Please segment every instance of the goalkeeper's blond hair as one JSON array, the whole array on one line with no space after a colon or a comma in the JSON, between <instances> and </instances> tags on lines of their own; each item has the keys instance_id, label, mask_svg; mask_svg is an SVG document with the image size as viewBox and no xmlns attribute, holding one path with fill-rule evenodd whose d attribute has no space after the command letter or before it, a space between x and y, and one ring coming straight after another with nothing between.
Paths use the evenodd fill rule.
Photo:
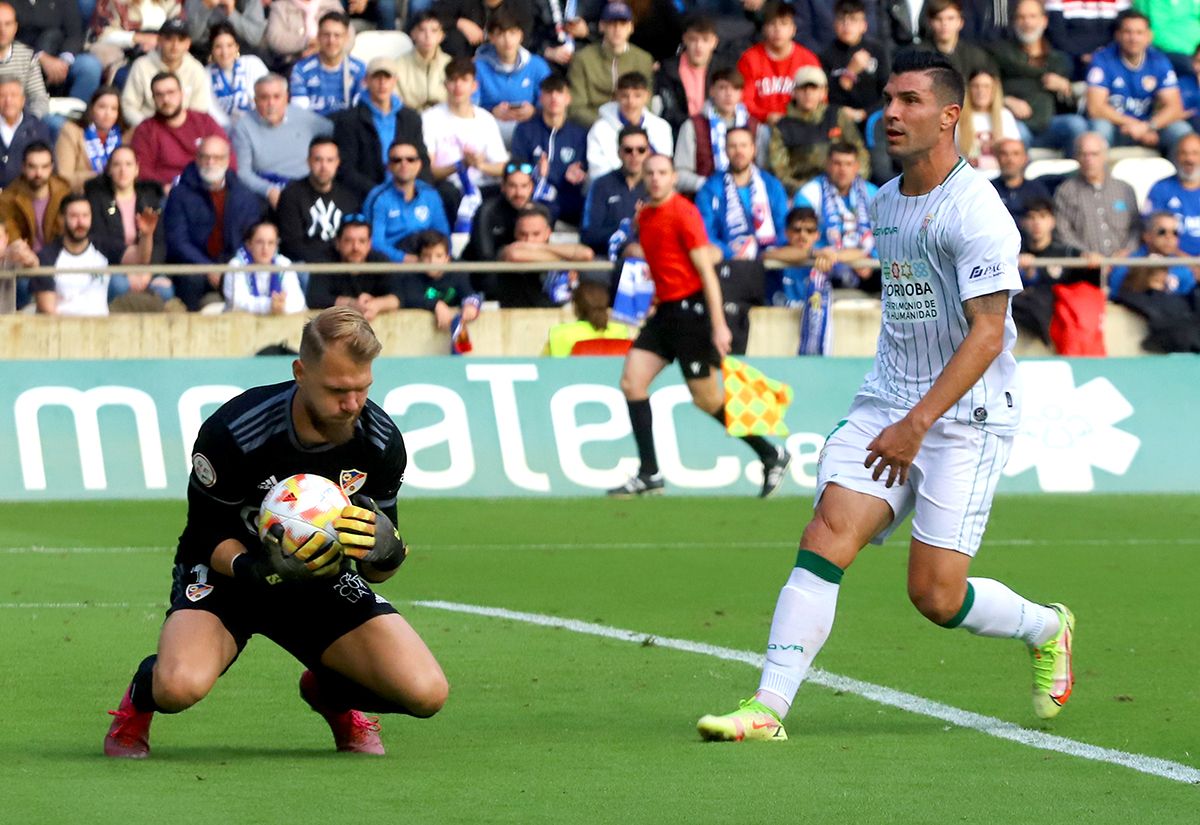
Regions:
<instances>
[{"instance_id":1,"label":"goalkeeper's blond hair","mask_svg":"<svg viewBox=\"0 0 1200 825\"><path fill-rule=\"evenodd\" d=\"M332 343L341 342L353 360L362 363L371 361L380 354L382 346L365 317L356 309L346 306L334 306L324 310L305 324L302 334L299 351L301 361L312 366L319 361Z\"/></svg>"}]
</instances>

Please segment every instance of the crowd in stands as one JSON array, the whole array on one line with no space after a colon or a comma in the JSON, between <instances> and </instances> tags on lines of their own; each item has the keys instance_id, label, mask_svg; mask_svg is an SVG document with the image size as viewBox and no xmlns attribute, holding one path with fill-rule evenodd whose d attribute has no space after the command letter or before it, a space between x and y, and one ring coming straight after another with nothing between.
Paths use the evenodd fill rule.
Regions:
<instances>
[{"instance_id":1,"label":"crowd in stands","mask_svg":"<svg viewBox=\"0 0 1200 825\"><path fill-rule=\"evenodd\" d=\"M1064 312L1093 313L1098 290L1148 316L1193 313L1194 278L1189 268L1116 270L1103 281L1095 258L1200 253L1200 3L1157 0L630 0L269 0L8 0L0 3L0 250L6 265L102 266L107 263L265 264L278 271L165 277L64 275L24 281L19 299L42 312L85 314L164 308L285 313L337 304L354 304L370 317L403 307L428 309L439 329L468 324L488 300L505 307L561 307L587 283L578 322L598 331L595 285L616 291L615 278L580 277L572 263L621 259L638 251L633 216L646 196L641 167L652 152L674 157L680 191L697 202L711 239L729 262L752 267L763 303L808 308L837 288L877 290L877 274L857 264L875 254L867 203L896 169L885 150L883 90L893 55L903 47L941 52L962 72L968 89L956 138L963 157L991 179L1022 230L1026 256L1079 257L1077 268L1023 266L1030 294L1017 310L1021 323L1064 352L1088 352L1090 332L1062 332ZM1132 146L1173 161L1176 168L1141 197L1110 168L1109 149ZM303 263L429 262L423 275L308 276ZM562 270L518 275L442 273L435 267L451 260L562 262ZM1027 176L1031 152L1075 159L1079 168L1069 175ZM51 107L51 96L87 102L76 117ZM373 31L386 32L383 46L355 52Z\"/></svg>"}]
</instances>

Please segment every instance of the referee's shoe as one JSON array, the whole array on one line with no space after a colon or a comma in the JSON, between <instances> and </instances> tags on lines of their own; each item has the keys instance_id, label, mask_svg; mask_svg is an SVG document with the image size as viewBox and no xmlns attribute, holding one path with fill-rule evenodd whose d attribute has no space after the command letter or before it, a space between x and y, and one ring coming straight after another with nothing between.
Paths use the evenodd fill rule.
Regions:
<instances>
[{"instance_id":1,"label":"referee's shoe","mask_svg":"<svg viewBox=\"0 0 1200 825\"><path fill-rule=\"evenodd\" d=\"M664 488L664 482L660 473L651 475L636 475L632 477L623 484L606 492L609 497L629 498L647 495L657 495L662 493Z\"/></svg>"},{"instance_id":2,"label":"referee's shoe","mask_svg":"<svg viewBox=\"0 0 1200 825\"><path fill-rule=\"evenodd\" d=\"M787 470L793 457L786 450L779 448L775 459L763 462L763 483L760 498L770 497L779 487L785 479Z\"/></svg>"}]
</instances>

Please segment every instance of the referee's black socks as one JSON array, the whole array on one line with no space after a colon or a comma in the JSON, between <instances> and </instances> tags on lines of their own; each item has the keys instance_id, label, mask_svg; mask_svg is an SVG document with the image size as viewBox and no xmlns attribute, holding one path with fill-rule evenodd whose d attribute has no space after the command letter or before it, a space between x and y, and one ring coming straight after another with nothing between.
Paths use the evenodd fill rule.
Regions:
<instances>
[{"instance_id":1,"label":"referee's black socks","mask_svg":"<svg viewBox=\"0 0 1200 825\"><path fill-rule=\"evenodd\" d=\"M643 399L637 401L627 400L628 411L641 465L638 475L645 477L657 475L659 471L653 438L651 405L649 399Z\"/></svg>"}]
</instances>

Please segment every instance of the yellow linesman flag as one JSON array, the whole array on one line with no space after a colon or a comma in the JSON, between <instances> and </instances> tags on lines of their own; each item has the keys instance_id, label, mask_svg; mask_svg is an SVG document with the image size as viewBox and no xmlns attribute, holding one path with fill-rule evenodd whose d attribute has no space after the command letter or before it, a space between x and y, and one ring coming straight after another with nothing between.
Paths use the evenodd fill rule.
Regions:
<instances>
[{"instance_id":1,"label":"yellow linesman flag","mask_svg":"<svg viewBox=\"0 0 1200 825\"><path fill-rule=\"evenodd\" d=\"M772 435L787 436L789 431L784 421L787 409L793 399L793 390L787 384L767 377L759 370L732 357L726 357L722 364L722 370L725 398L725 418L727 430L731 436L740 437L750 435Z\"/></svg>"}]
</instances>

